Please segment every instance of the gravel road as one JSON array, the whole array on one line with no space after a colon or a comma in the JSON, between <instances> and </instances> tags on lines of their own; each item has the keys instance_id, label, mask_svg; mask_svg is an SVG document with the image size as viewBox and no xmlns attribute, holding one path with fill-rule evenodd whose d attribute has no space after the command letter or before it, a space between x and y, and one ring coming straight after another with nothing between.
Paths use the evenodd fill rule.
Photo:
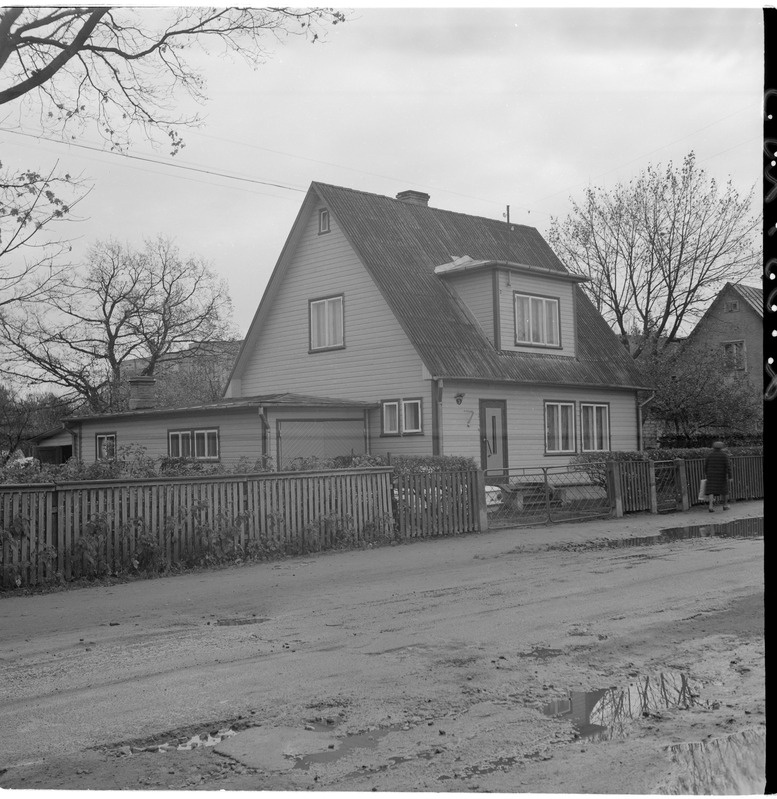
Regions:
<instances>
[{"instance_id":1,"label":"gravel road","mask_svg":"<svg viewBox=\"0 0 777 799\"><path fill-rule=\"evenodd\" d=\"M352 552L332 553L146 581L0 599L0 788L453 791L643 793L758 793L763 791L764 741L763 537L728 538L711 535L670 543L624 546L668 526L709 525L712 518L698 509L684 513L501 531ZM746 502L711 521L763 516L762 503Z\"/></svg>"}]
</instances>

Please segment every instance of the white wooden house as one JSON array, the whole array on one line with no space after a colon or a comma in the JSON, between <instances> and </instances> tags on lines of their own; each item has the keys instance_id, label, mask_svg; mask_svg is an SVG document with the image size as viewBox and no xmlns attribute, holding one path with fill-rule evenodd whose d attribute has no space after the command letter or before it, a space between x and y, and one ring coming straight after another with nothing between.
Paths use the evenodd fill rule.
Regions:
<instances>
[{"instance_id":1,"label":"white wooden house","mask_svg":"<svg viewBox=\"0 0 777 799\"><path fill-rule=\"evenodd\" d=\"M222 402L190 409L143 409L107 417L84 417L69 421L78 455L86 460L106 455L105 444L142 443L151 454L175 455L189 439L190 454L227 462L266 454L283 467L292 454L328 456L360 451L395 454L472 456L485 468L566 464L575 453L638 447L638 390L647 388L636 365L579 287L585 278L569 273L535 228L432 208L427 194L409 190L393 198L313 182L303 202L238 355Z\"/></svg>"}]
</instances>

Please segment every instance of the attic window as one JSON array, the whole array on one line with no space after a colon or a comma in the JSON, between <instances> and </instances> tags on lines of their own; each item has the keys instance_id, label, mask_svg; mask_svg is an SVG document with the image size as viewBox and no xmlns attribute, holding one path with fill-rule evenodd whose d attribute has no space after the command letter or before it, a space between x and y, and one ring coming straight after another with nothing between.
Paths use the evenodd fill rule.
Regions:
<instances>
[{"instance_id":1,"label":"attic window","mask_svg":"<svg viewBox=\"0 0 777 799\"><path fill-rule=\"evenodd\" d=\"M330 232L330 218L328 209L319 209L319 234L322 234Z\"/></svg>"},{"instance_id":2,"label":"attic window","mask_svg":"<svg viewBox=\"0 0 777 799\"><path fill-rule=\"evenodd\" d=\"M739 304L738 300L729 300L731 301L726 301L725 306L725 312L737 312L739 309Z\"/></svg>"}]
</instances>

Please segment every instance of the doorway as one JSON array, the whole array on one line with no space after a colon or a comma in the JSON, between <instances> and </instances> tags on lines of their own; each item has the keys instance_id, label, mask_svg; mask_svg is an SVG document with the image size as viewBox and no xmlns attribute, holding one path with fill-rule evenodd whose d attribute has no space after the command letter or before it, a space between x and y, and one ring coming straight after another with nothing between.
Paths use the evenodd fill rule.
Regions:
<instances>
[{"instance_id":1,"label":"doorway","mask_svg":"<svg viewBox=\"0 0 777 799\"><path fill-rule=\"evenodd\" d=\"M508 464L506 400L480 400L480 428L481 450L481 466L486 472L486 478L505 476Z\"/></svg>"}]
</instances>

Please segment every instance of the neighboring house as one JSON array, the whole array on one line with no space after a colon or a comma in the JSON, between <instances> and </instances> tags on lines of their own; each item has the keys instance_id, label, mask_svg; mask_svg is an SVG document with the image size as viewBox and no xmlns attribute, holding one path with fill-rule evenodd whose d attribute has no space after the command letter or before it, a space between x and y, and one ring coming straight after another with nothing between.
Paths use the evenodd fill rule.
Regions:
<instances>
[{"instance_id":1,"label":"neighboring house","mask_svg":"<svg viewBox=\"0 0 777 799\"><path fill-rule=\"evenodd\" d=\"M575 453L635 448L639 445L637 391L647 388L637 366L579 286L586 278L569 273L535 228L431 208L428 195L414 191L401 192L396 199L313 182L302 205L236 361L222 402L191 409L155 409L71 420L79 455L87 461L131 441L144 444L152 455L181 453L184 439L207 450L209 430L219 427L217 457L224 461L267 454L284 468L292 455L318 454L323 457L361 451L377 454L469 455L485 468L498 471L508 467L565 465ZM271 397L301 397L293 409Z\"/></svg>"},{"instance_id":2,"label":"neighboring house","mask_svg":"<svg viewBox=\"0 0 777 799\"><path fill-rule=\"evenodd\" d=\"M756 385L761 386L763 370L763 294L761 288L727 282L718 294L684 343L686 357L691 357L694 350L709 349L716 351L725 367L733 373L747 376Z\"/></svg>"}]
</instances>

